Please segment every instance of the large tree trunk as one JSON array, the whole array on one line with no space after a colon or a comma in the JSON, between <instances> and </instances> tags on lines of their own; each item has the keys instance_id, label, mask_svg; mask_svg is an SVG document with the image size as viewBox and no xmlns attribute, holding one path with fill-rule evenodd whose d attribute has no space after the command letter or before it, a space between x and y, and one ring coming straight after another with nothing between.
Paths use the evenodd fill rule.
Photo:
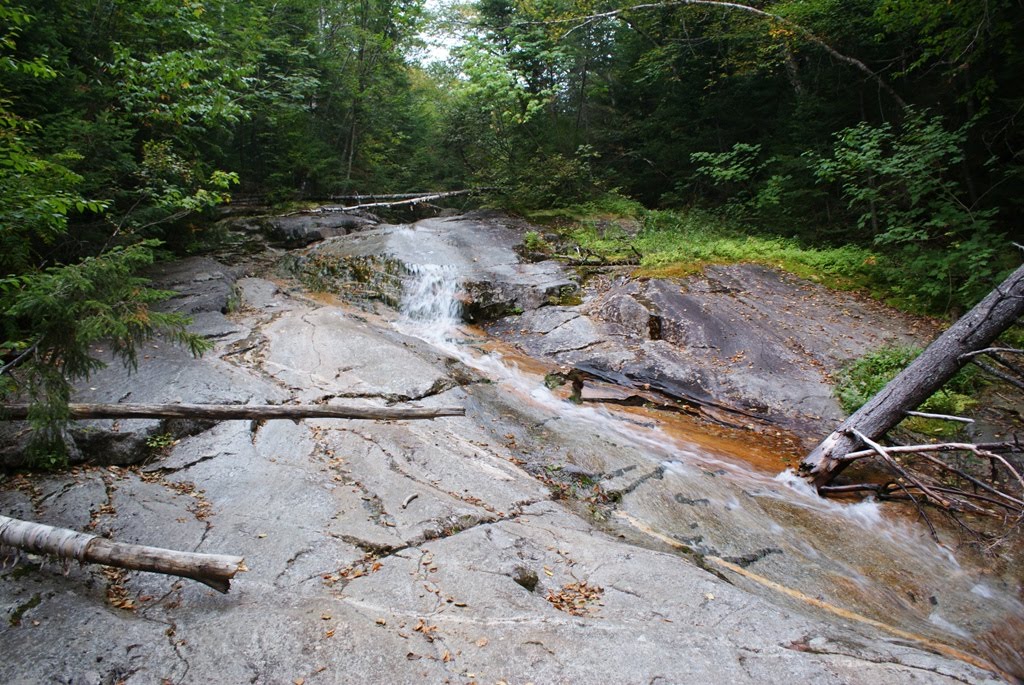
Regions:
<instances>
[{"instance_id":1,"label":"large tree trunk","mask_svg":"<svg viewBox=\"0 0 1024 685\"><path fill-rule=\"evenodd\" d=\"M321 418L333 418L367 420L399 420L430 419L446 416L465 416L465 409L460 407L398 407L394 408L354 407L323 405L257 405L171 404L84 404L70 403L68 407L70 419L125 419L172 418L226 420L248 419L253 420ZM28 417L30 405L26 404L0 405L0 420L22 420Z\"/></svg>"},{"instance_id":2,"label":"large tree trunk","mask_svg":"<svg viewBox=\"0 0 1024 685\"><path fill-rule=\"evenodd\" d=\"M28 552L51 555L64 559L73 559L83 563L95 563L122 568L160 573L193 579L224 593L228 591L231 580L238 571L244 570L242 557L184 552L112 541L98 536L26 521L0 516L0 544L17 548Z\"/></svg>"},{"instance_id":3,"label":"large tree trunk","mask_svg":"<svg viewBox=\"0 0 1024 685\"><path fill-rule=\"evenodd\" d=\"M966 355L986 347L1024 314L1024 266L1021 266L977 305L931 344L921 355L813 450L801 463L801 471L817 488L827 484L844 469L849 461L842 458L860 447L863 442L852 433L856 429L872 440L877 440L901 421L909 410L913 410L946 383L969 359Z\"/></svg>"}]
</instances>

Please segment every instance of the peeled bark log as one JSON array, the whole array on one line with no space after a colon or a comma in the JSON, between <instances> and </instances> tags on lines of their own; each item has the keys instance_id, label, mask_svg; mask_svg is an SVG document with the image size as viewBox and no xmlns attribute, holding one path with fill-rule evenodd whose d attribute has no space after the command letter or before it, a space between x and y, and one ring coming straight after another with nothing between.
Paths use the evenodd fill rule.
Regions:
<instances>
[{"instance_id":1,"label":"peeled bark log","mask_svg":"<svg viewBox=\"0 0 1024 685\"><path fill-rule=\"evenodd\" d=\"M411 205L480 192L480 188L436 193L408 194L397 195L392 197L407 198L393 201L373 201L361 204L357 199L358 204L338 207L330 206L323 206L312 209L295 211L281 216L292 216L300 214L320 214L352 211L362 209ZM366 196L371 199L375 196ZM365 197L363 196L351 196L355 197Z\"/></svg>"},{"instance_id":2,"label":"peeled bark log","mask_svg":"<svg viewBox=\"0 0 1024 685\"><path fill-rule=\"evenodd\" d=\"M0 516L0 545L6 545L32 553L52 555L62 559L73 559L83 563L96 563L121 568L173 575L198 581L223 593L228 593L231 579L243 568L243 557L193 553L112 541L98 536L26 521Z\"/></svg>"},{"instance_id":3,"label":"peeled bark log","mask_svg":"<svg viewBox=\"0 0 1024 685\"><path fill-rule=\"evenodd\" d=\"M1024 314L1024 266L1021 266L979 303L938 338L913 362L813 450L801 463L800 472L817 487L828 485L851 461L843 458L863 444L853 431L859 431L872 440L877 440L903 420L908 410L913 410L944 385L970 358L971 353L985 348Z\"/></svg>"},{"instance_id":4,"label":"peeled bark log","mask_svg":"<svg viewBox=\"0 0 1024 685\"><path fill-rule=\"evenodd\" d=\"M399 420L430 419L446 416L465 416L465 409L460 407L423 408L417 407L393 408L354 407L323 405L252 405L174 404L81 404L73 403L68 405L70 419L148 419L175 418L221 420L247 419L252 420L322 418L333 418L367 420ZM25 404L0 405L0 420L22 420L28 417L30 405Z\"/></svg>"}]
</instances>

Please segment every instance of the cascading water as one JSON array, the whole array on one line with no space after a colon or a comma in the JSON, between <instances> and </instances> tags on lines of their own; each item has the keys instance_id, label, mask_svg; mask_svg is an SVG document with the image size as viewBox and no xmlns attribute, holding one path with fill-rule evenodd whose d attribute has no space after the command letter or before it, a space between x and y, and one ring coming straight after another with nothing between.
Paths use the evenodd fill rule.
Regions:
<instances>
[{"instance_id":1,"label":"cascading water","mask_svg":"<svg viewBox=\"0 0 1024 685\"><path fill-rule=\"evenodd\" d=\"M408 273L403 280L403 297L400 310L401 318L399 326L402 331L436 344L443 344L450 341L452 332L461 320L461 304L457 297L460 285L457 271L454 267L434 264L412 264L406 266Z\"/></svg>"},{"instance_id":2,"label":"cascading water","mask_svg":"<svg viewBox=\"0 0 1024 685\"><path fill-rule=\"evenodd\" d=\"M460 330L459 269L451 265L409 265L398 327L401 332L420 338L477 371L545 418L538 423L557 423L556 439L567 454L596 449L593 437L588 442L579 436L600 436L599 449L629 452L658 468L656 489L619 504L624 519L684 545L698 554L721 557L744 568L757 562L755 577L795 589L795 596L827 598L828 602L948 644L970 644L978 635L998 628L997 616L1024 617L1024 607L1013 597L1013 590L962 568L952 551L937 545L910 524L888 519L879 504L869 500L852 505L820 498L804 481L790 472L773 477L747 467L740 457L710 453L696 445L679 441L655 426L640 426L634 417L601 407L573 405L547 389L540 378L526 374L494 353L485 354L466 342ZM722 550L741 549L744 544L758 553L729 556Z\"/></svg>"}]
</instances>

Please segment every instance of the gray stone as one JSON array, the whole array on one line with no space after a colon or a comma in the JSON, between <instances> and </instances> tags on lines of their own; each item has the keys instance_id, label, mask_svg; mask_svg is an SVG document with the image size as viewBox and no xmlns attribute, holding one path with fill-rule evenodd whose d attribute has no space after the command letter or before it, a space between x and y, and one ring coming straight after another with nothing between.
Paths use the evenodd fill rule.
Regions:
<instances>
[{"instance_id":1,"label":"gray stone","mask_svg":"<svg viewBox=\"0 0 1024 685\"><path fill-rule=\"evenodd\" d=\"M288 216L253 216L230 218L220 223L229 230L262 234L276 245L291 248L302 247L332 237L347 235L352 232L366 229L381 222L378 218L367 212L346 213L341 212L295 214Z\"/></svg>"},{"instance_id":2,"label":"gray stone","mask_svg":"<svg viewBox=\"0 0 1024 685\"><path fill-rule=\"evenodd\" d=\"M253 333L198 362L170 347L149 347L139 373L87 390L97 397L168 398L199 395L255 401L283 401L359 393L366 404L421 395L423 404L461 402L468 415L425 422L224 422L178 440L140 469L83 467L74 473L6 479L0 485L3 511L110 534L123 541L245 556L247 567L224 596L198 583L157 575L48 564L24 557L0 570L0 682L255 683L622 682L997 683L996 676L845 614L841 618L798 598L815 596L946 643L963 644L931 615L980 637L1008 611L998 598L971 593L972 574L908 535L893 544L894 529L877 521L849 536L855 513L787 490L780 482L739 469L725 457L640 427L635 418L562 403L543 389L541 378L508 373L490 383L464 381L473 375L422 342L400 336L370 317L273 292L263 283L244 283L253 299L229 320ZM554 308L537 322L552 333L582 318ZM899 589L877 584L880 578L908 576ZM591 480L620 500L615 506L601 499ZM912 587L917 602L900 594Z\"/></svg>"},{"instance_id":3,"label":"gray stone","mask_svg":"<svg viewBox=\"0 0 1024 685\"><path fill-rule=\"evenodd\" d=\"M425 219L409 227L388 226L329 240L310 248L300 261L299 271L323 269L324 261L343 265L335 270L339 278L351 278L351 269L342 268L353 260L386 257L408 268L420 265L447 265L459 270L467 297L463 314L470 320L487 320L515 312L535 309L577 291L577 286L560 265L550 260L522 265L514 248L521 244L523 236L531 227L508 218L484 220L465 215L460 217ZM384 300L394 299L394 295L386 292Z\"/></svg>"},{"instance_id":4,"label":"gray stone","mask_svg":"<svg viewBox=\"0 0 1024 685\"><path fill-rule=\"evenodd\" d=\"M390 342L373 333L369 326L337 308L325 307L312 312L302 311L290 312L275 320L263 330L269 339L263 363L264 371L283 385L292 389L293 396L307 401L340 398L380 398L391 402L421 399L454 386L443 369L438 370L400 342Z\"/></svg>"},{"instance_id":5,"label":"gray stone","mask_svg":"<svg viewBox=\"0 0 1024 685\"><path fill-rule=\"evenodd\" d=\"M708 266L705 274L681 280L621 280L589 296L583 307L546 309L493 324L488 330L515 342L530 354L550 357L553 361L617 373L638 387L652 387L673 397L718 405L725 412L710 408L716 419L738 426L764 421L809 436L817 436L843 417L832 391L831 377L846 363L882 345L920 343L932 328L911 317L896 313L851 294L837 293L760 265ZM553 318L572 323L551 326Z\"/></svg>"}]
</instances>

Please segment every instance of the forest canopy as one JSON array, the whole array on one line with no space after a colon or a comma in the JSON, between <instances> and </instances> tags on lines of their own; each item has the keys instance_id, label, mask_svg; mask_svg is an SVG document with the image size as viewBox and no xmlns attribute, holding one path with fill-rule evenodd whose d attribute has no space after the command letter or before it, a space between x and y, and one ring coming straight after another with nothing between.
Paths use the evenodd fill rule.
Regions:
<instances>
[{"instance_id":1,"label":"forest canopy","mask_svg":"<svg viewBox=\"0 0 1024 685\"><path fill-rule=\"evenodd\" d=\"M1022 242L1024 72L1024 5L1017 0L951 3L944 0L676 0L639 4L569 0L483 0L427 6L420 0L0 0L0 307L3 311L2 392L67 399L69 379L85 376L98 362L88 354L90 342L107 338L130 364L138 341L164 331L201 350L179 317L154 313L149 306L162 297L134 275L163 251L188 252L202 243L212 208L241 196L272 203L314 200L337 194L487 188L489 204L524 211L593 202L707 217L751 238L792 240L813 248L856 248L861 269L912 308L952 314L974 303L1020 258L1011 244ZM431 59L427 43L440 39L448 48L445 59Z\"/></svg>"}]
</instances>

